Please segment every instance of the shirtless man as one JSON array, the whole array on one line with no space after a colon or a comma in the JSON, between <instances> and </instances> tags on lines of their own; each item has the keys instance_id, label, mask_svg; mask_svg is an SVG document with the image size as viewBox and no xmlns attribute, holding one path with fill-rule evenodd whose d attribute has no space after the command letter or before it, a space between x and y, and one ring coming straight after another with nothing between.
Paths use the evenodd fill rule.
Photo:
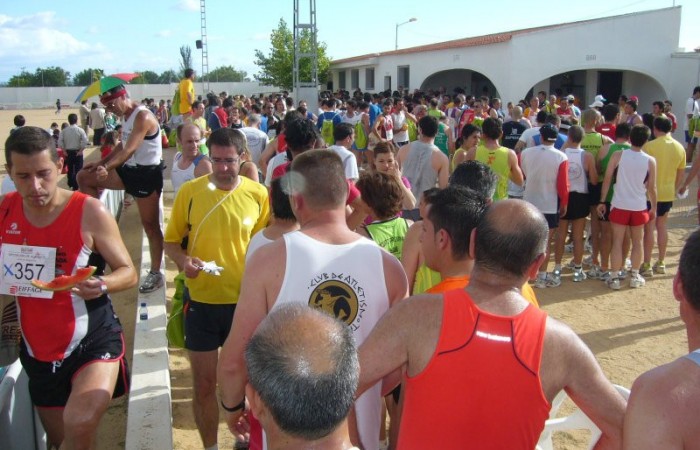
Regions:
<instances>
[{"instance_id":1,"label":"shirtless man","mask_svg":"<svg viewBox=\"0 0 700 450\"><path fill-rule=\"evenodd\" d=\"M130 99L124 86L118 86L101 94L100 100L107 111L123 118L122 139L109 155L97 162L85 165L77 177L81 191L94 197L98 196L99 189L122 189L135 198L143 226L149 242L150 258L150 271L139 288L140 293L152 292L163 286L163 276L160 271L163 255L163 235L160 225L159 214L160 210L159 205L163 183L162 144L158 120L147 108Z\"/></svg>"},{"instance_id":2,"label":"shirtless man","mask_svg":"<svg viewBox=\"0 0 700 450\"><path fill-rule=\"evenodd\" d=\"M631 450L662 449L677 449L700 450L700 291L697 280L700 275L700 231L696 230L687 241L681 253L678 270L673 281L673 293L679 304L681 318L685 324L690 353L672 362L649 371L639 377L633 385L624 424L623 448Z\"/></svg>"},{"instance_id":3,"label":"shirtless man","mask_svg":"<svg viewBox=\"0 0 700 450\"><path fill-rule=\"evenodd\" d=\"M10 294L12 289L28 294L15 297L20 314L23 339L20 350L20 358L29 378L29 394L47 433L48 448L97 449L96 435L99 423L113 395L118 397L128 391L128 379L121 326L113 311L109 294L127 289L136 284L136 273L113 217L97 199L56 187L63 163L57 155L53 138L44 130L37 127L23 127L10 135L5 144L6 167L18 190L0 199L1 220L7 225L1 227L2 258L4 266L14 269L14 275L5 271L0 281L0 293ZM99 266L99 274L79 283L69 291L55 292L41 291L31 286L28 281L36 278L47 282L60 274L73 274L77 269L91 264ZM102 275L105 261L113 271L108 275ZM31 260L22 256L32 254Z\"/></svg>"},{"instance_id":4,"label":"shirtless man","mask_svg":"<svg viewBox=\"0 0 700 450\"><path fill-rule=\"evenodd\" d=\"M535 207L523 201L507 199L493 204L472 235L469 252L475 260L468 288L443 294L415 296L399 303L382 318L359 350L361 371L359 393L384 378L385 391L394 387L403 374L403 411L398 448L431 448L452 449L463 448L468 444L472 448L534 448L548 416L550 404L560 390L564 389L603 432L597 448L618 448L620 444L625 402L604 375L591 352L572 330L528 303L520 294L520 286L535 275L544 258L548 229L546 221ZM518 432L503 433L503 422ZM513 348L519 349L520 358L514 355Z\"/></svg>"},{"instance_id":5,"label":"shirtless man","mask_svg":"<svg viewBox=\"0 0 700 450\"><path fill-rule=\"evenodd\" d=\"M345 218L345 204L347 197L347 186L341 161L335 153L324 150L310 150L295 157L286 178L293 209L302 228L298 231L285 234L283 238L256 250L246 266L238 304L231 331L221 352L218 374L223 406L230 412L225 416L232 432L243 411L238 406L244 398L247 375L244 350L254 331L267 314L279 305L287 303L300 303L312 305L332 297L341 300L331 307L340 314L346 314L349 305L350 314L344 321L351 328L358 344L363 341L379 318L395 303L407 295L407 282L401 266L396 259L373 243L348 229ZM379 439L381 390L379 384L356 402L360 437L366 449L375 446Z\"/></svg>"}]
</instances>

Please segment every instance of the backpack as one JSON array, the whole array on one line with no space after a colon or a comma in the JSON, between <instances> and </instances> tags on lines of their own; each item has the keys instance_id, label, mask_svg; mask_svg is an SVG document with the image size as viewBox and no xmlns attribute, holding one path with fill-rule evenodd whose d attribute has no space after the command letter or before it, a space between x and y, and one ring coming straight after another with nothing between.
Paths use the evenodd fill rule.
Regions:
<instances>
[{"instance_id":1,"label":"backpack","mask_svg":"<svg viewBox=\"0 0 700 450\"><path fill-rule=\"evenodd\" d=\"M179 86L178 86L175 92L171 105L171 117L180 115L180 91Z\"/></svg>"},{"instance_id":2,"label":"backpack","mask_svg":"<svg viewBox=\"0 0 700 450\"><path fill-rule=\"evenodd\" d=\"M355 146L358 150L362 150L366 149L368 141L364 128L362 121L361 120L355 124Z\"/></svg>"},{"instance_id":3,"label":"backpack","mask_svg":"<svg viewBox=\"0 0 700 450\"><path fill-rule=\"evenodd\" d=\"M324 114L324 119L322 125L321 131L321 135L326 143L328 145L332 145L335 143L334 136L334 125L333 120L338 116L335 114L329 119Z\"/></svg>"},{"instance_id":4,"label":"backpack","mask_svg":"<svg viewBox=\"0 0 700 450\"><path fill-rule=\"evenodd\" d=\"M410 120L406 121L407 126L407 130L410 143L411 142L416 141L418 138L418 133L416 123Z\"/></svg>"}]
</instances>

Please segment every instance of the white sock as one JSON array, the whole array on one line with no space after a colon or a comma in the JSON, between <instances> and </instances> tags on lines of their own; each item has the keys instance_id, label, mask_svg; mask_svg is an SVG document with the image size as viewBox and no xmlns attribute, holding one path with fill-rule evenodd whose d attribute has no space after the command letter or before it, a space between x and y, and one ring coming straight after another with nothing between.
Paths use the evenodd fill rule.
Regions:
<instances>
[{"instance_id":1,"label":"white sock","mask_svg":"<svg viewBox=\"0 0 700 450\"><path fill-rule=\"evenodd\" d=\"M218 450L218 444L214 444L213 446L207 447L203 450Z\"/></svg>"}]
</instances>

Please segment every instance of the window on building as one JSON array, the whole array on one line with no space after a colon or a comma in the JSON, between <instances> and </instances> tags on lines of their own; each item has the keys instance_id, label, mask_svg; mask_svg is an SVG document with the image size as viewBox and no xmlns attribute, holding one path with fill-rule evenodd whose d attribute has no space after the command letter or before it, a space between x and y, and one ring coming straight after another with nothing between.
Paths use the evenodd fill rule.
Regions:
<instances>
[{"instance_id":1,"label":"window on building","mask_svg":"<svg viewBox=\"0 0 700 450\"><path fill-rule=\"evenodd\" d=\"M345 71L341 71L338 73L339 79L339 84L338 88L341 89L346 89L346 73Z\"/></svg>"},{"instance_id":2,"label":"window on building","mask_svg":"<svg viewBox=\"0 0 700 450\"><path fill-rule=\"evenodd\" d=\"M375 88L375 72L374 68L368 68L366 69L365 70L365 90L374 90Z\"/></svg>"},{"instance_id":3,"label":"window on building","mask_svg":"<svg viewBox=\"0 0 700 450\"><path fill-rule=\"evenodd\" d=\"M409 66L399 66L397 76L398 84L397 89L409 89Z\"/></svg>"},{"instance_id":4,"label":"window on building","mask_svg":"<svg viewBox=\"0 0 700 450\"><path fill-rule=\"evenodd\" d=\"M391 90L391 76L385 76L384 79L384 90Z\"/></svg>"},{"instance_id":5,"label":"window on building","mask_svg":"<svg viewBox=\"0 0 700 450\"><path fill-rule=\"evenodd\" d=\"M359 69L354 69L352 70L351 71L351 89L355 90L355 89L359 88Z\"/></svg>"}]
</instances>

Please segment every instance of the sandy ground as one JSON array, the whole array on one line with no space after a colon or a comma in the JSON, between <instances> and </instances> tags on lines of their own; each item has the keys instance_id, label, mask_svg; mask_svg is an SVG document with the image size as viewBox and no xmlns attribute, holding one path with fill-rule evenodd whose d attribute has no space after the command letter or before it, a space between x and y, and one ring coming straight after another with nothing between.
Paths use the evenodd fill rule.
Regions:
<instances>
[{"instance_id":1,"label":"sandy ground","mask_svg":"<svg viewBox=\"0 0 700 450\"><path fill-rule=\"evenodd\" d=\"M570 325L589 346L596 356L606 374L613 383L629 387L638 375L655 366L671 361L687 352L687 343L683 325L679 318L677 302L673 298L671 286L681 248L685 239L697 224L695 212L688 218L684 211L672 212L666 275L655 275L644 288L632 290L626 287L619 291L611 291L598 281L590 280L580 283L571 283L571 273L564 272L562 287L536 291L541 305L550 315ZM172 349L170 362L173 408L173 436L176 449L201 449L201 445L192 414L191 402L192 396L189 363L183 350ZM126 402L122 399L113 402L100 426L100 449L124 449L126 420ZM140 242L142 229L135 208L128 208L119 223L122 234L137 267L140 262ZM133 340L136 294L135 290L114 296L114 304L125 328L130 358ZM12 124L13 114L22 113L28 119L27 123L48 128L51 122L57 119L52 110L0 111L0 128L3 142ZM556 447L562 449L587 449L585 432L559 434L555 439ZM233 440L222 422L219 428L219 443L222 448L231 448ZM173 263L167 261L168 299L173 295L172 280L176 273ZM166 215L172 202L172 191L165 193ZM172 150L167 150L165 159L168 166L172 160ZM64 110L60 120L65 121L69 111Z\"/></svg>"}]
</instances>

